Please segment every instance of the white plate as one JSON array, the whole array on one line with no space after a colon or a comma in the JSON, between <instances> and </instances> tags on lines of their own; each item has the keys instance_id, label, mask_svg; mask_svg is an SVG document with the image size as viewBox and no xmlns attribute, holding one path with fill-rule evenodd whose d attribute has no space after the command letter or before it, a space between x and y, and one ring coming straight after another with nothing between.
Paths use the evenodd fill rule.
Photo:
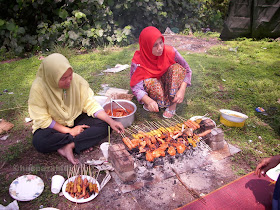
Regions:
<instances>
[{"instance_id":1,"label":"white plate","mask_svg":"<svg viewBox=\"0 0 280 210\"><path fill-rule=\"evenodd\" d=\"M278 177L280 173L280 164L277 165L277 166L267 171L266 174L268 177L275 181L277 181Z\"/></svg>"},{"instance_id":2,"label":"white plate","mask_svg":"<svg viewBox=\"0 0 280 210\"><path fill-rule=\"evenodd\" d=\"M44 188L44 183L40 177L33 175L26 175L19 177L12 182L9 188L9 192L12 198L13 198L19 201L29 201L34 199L38 197L42 192Z\"/></svg>"},{"instance_id":3,"label":"white plate","mask_svg":"<svg viewBox=\"0 0 280 210\"><path fill-rule=\"evenodd\" d=\"M66 191L66 186L68 182L73 181L74 183L74 181L77 176L74 176L70 178L65 181L62 188L63 195L69 200L76 203L84 203L92 200L100 193L93 193L90 197L85 199L83 198L79 199L71 197L69 193L67 192ZM92 177L84 175L81 175L82 179L87 178L89 182L90 181L94 183L95 183L95 179ZM96 180L97 188L98 186L98 191L100 191L100 186L98 182Z\"/></svg>"},{"instance_id":4,"label":"white plate","mask_svg":"<svg viewBox=\"0 0 280 210\"><path fill-rule=\"evenodd\" d=\"M190 120L195 121L200 119L203 120L208 119L212 120L216 128L216 124L215 121L210 118L202 116L194 116L190 118Z\"/></svg>"}]
</instances>

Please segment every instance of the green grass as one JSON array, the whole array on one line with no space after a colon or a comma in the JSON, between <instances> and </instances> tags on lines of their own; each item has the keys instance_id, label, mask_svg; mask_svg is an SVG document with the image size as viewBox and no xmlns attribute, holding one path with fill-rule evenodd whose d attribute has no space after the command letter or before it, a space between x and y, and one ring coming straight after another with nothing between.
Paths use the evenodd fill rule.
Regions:
<instances>
[{"instance_id":1,"label":"green grass","mask_svg":"<svg viewBox=\"0 0 280 210\"><path fill-rule=\"evenodd\" d=\"M225 42L221 45L212 48L203 54L190 54L186 52L180 52L187 61L193 71L192 86L187 88L185 100L182 104L178 106L177 114L187 118L197 115L202 115L209 113L212 119L219 125L219 109L230 109L238 111L250 116L243 128L230 128L220 125L225 132L225 137L228 142L239 147L242 151L233 158L234 162L239 163L244 161L253 169L260 158L280 153L279 145L280 105L277 101L280 97L280 43L267 39L256 41L249 39L236 39L238 40ZM18 131L24 128L24 118L28 117L27 106L29 91L41 61L36 56L26 59L0 65L0 90L2 94L0 98L0 116L16 125L13 130ZM96 93L102 89L100 84L107 84L112 87L129 89L129 69L115 74L101 74L102 70L113 67L117 64L130 64L132 58L137 45L132 45L124 48L112 48L100 49L87 54L77 55L70 53L68 49L55 49L68 54L70 62L76 72L85 78ZM267 110L268 117L256 112L255 108L260 106ZM137 113L136 123L141 123L144 118ZM14 94L3 93L4 88ZM146 119L150 120L153 115L149 114ZM18 157L11 158L6 157L7 161ZM210 35L212 36L217 37L216 33ZM243 173L242 169L237 173Z\"/></svg>"}]
</instances>

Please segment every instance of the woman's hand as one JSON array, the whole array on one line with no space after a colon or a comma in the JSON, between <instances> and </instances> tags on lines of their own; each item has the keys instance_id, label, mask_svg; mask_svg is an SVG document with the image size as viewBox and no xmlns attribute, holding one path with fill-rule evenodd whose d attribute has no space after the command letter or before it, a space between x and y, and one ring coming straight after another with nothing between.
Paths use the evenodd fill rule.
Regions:
<instances>
[{"instance_id":1,"label":"woman's hand","mask_svg":"<svg viewBox=\"0 0 280 210\"><path fill-rule=\"evenodd\" d=\"M183 82L180 87L175 96L172 102L178 104L178 103L182 103L184 99L186 89L187 85L185 82Z\"/></svg>"},{"instance_id":2,"label":"woman's hand","mask_svg":"<svg viewBox=\"0 0 280 210\"><path fill-rule=\"evenodd\" d=\"M109 124L112 129L119 133L124 133L124 129L125 130L123 125L121 125L123 124L117 121L114 120L109 123L111 124Z\"/></svg>"},{"instance_id":3,"label":"woman's hand","mask_svg":"<svg viewBox=\"0 0 280 210\"><path fill-rule=\"evenodd\" d=\"M83 132L85 128L89 128L91 126L85 125L80 125L76 126L72 128L71 129L69 133L74 137L78 135Z\"/></svg>"},{"instance_id":4,"label":"woman's hand","mask_svg":"<svg viewBox=\"0 0 280 210\"><path fill-rule=\"evenodd\" d=\"M116 121L111 118L104 110L102 110L98 112L97 118L98 118L108 123L112 129L119 133L124 133L124 127L121 122Z\"/></svg>"},{"instance_id":5,"label":"woman's hand","mask_svg":"<svg viewBox=\"0 0 280 210\"><path fill-rule=\"evenodd\" d=\"M146 108L150 110L148 111L155 112L159 112L159 108L157 102L152 99L147 95L146 95L141 99L142 101L143 102L144 102Z\"/></svg>"},{"instance_id":6,"label":"woman's hand","mask_svg":"<svg viewBox=\"0 0 280 210\"><path fill-rule=\"evenodd\" d=\"M276 155L278 156L273 156L269 158L264 158L257 166L255 170L255 174L259 176L260 177L261 175L265 176L266 172L270 169L276 167L280 162L280 155Z\"/></svg>"},{"instance_id":7,"label":"woman's hand","mask_svg":"<svg viewBox=\"0 0 280 210\"><path fill-rule=\"evenodd\" d=\"M159 112L159 110L157 102L156 102L153 100L147 104L145 104L145 107L149 109L149 111L154 112Z\"/></svg>"},{"instance_id":8,"label":"woman's hand","mask_svg":"<svg viewBox=\"0 0 280 210\"><path fill-rule=\"evenodd\" d=\"M184 99L185 91L185 89L181 89L181 87L177 92L172 102L178 104L178 103L182 103Z\"/></svg>"}]
</instances>

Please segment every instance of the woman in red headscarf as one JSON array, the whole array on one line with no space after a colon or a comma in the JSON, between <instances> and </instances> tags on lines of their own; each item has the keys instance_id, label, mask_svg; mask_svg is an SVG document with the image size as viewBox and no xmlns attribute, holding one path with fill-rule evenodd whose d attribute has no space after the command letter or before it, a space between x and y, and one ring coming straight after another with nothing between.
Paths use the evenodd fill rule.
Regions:
<instances>
[{"instance_id":1,"label":"woman in red headscarf","mask_svg":"<svg viewBox=\"0 0 280 210\"><path fill-rule=\"evenodd\" d=\"M171 46L164 45L164 37L158 29L152 26L150 26L143 29L139 37L139 42L140 50L137 50L134 55L132 61L130 74L131 78L130 85L133 93L139 102L143 104L143 108L148 111L155 112L159 112L159 108L166 108L163 117L170 118L175 115L176 107L178 103L182 103L184 98L186 87L191 86L191 78L192 72L188 64L176 49Z\"/></svg>"}]
</instances>

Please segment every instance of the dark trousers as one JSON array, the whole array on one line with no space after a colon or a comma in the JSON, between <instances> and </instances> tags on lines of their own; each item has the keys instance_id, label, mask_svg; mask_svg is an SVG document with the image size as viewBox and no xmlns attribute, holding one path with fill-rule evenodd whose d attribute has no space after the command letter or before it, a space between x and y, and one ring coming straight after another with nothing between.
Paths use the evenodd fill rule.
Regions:
<instances>
[{"instance_id":1,"label":"dark trousers","mask_svg":"<svg viewBox=\"0 0 280 210\"><path fill-rule=\"evenodd\" d=\"M67 133L61 133L51 128L41 129L36 130L33 136L33 144L37 151L43 153L47 153L56 151L69 143L74 142L75 144L75 148L74 152L78 154L82 151L98 144L100 141L108 136L108 124L105 122L99 119L87 116L87 114L83 113L79 116L78 116L74 122L74 126L81 125L85 124L91 127L87 128L81 133L74 138L71 134Z\"/></svg>"},{"instance_id":2,"label":"dark trousers","mask_svg":"<svg viewBox=\"0 0 280 210\"><path fill-rule=\"evenodd\" d=\"M279 210L280 208L280 175L279 175L276 183L275 186L273 197L272 206L272 210Z\"/></svg>"}]
</instances>

